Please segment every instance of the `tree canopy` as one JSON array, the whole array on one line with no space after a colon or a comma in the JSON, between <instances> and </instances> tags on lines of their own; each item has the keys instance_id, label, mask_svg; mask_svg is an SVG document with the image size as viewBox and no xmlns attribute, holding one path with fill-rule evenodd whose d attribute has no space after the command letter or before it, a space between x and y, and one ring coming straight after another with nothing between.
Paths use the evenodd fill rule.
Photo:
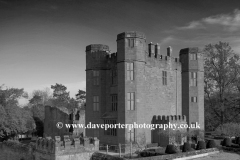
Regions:
<instances>
[{"instance_id":1,"label":"tree canopy","mask_svg":"<svg viewBox=\"0 0 240 160\"><path fill-rule=\"evenodd\" d=\"M239 84L240 70L239 55L233 52L229 43L224 42L220 42L216 44L210 44L206 45L203 51L205 59L204 71L205 75L204 79L205 85L205 107L206 127L215 128L221 124L222 124L236 120L236 118L240 118L238 115L240 112L239 100L240 98L240 90Z\"/></svg>"},{"instance_id":2,"label":"tree canopy","mask_svg":"<svg viewBox=\"0 0 240 160\"><path fill-rule=\"evenodd\" d=\"M55 85L51 85L51 89L53 89L53 97L57 99L62 101L67 102L70 100L69 92L65 91L67 90L67 87L61 84L56 83Z\"/></svg>"},{"instance_id":3,"label":"tree canopy","mask_svg":"<svg viewBox=\"0 0 240 160\"><path fill-rule=\"evenodd\" d=\"M76 108L78 107L78 103L74 98L70 98L70 94L71 93L67 92L67 87L61 84L56 83L55 85L51 85L51 87L53 90L53 98L50 102L49 100L49 105L51 105L57 107L64 107L70 110L74 109L72 108Z\"/></svg>"},{"instance_id":4,"label":"tree canopy","mask_svg":"<svg viewBox=\"0 0 240 160\"><path fill-rule=\"evenodd\" d=\"M50 90L50 88L46 88L42 90L34 90L32 93L32 103L36 102L34 103L38 102L38 104L42 104L44 105L52 98L52 94Z\"/></svg>"},{"instance_id":5,"label":"tree canopy","mask_svg":"<svg viewBox=\"0 0 240 160\"><path fill-rule=\"evenodd\" d=\"M31 111L29 109L25 108L20 108L18 105L18 98L23 97L27 97L27 95L24 91L23 89L13 88L9 88L3 89L3 85L0 88L0 100L1 98L0 105L0 137L8 138L9 137L14 136L19 133L24 133L29 131L33 131L35 128L35 123L31 115Z\"/></svg>"},{"instance_id":6,"label":"tree canopy","mask_svg":"<svg viewBox=\"0 0 240 160\"><path fill-rule=\"evenodd\" d=\"M33 98L32 97L29 101L30 104L37 105L42 103L42 97L38 95L34 95Z\"/></svg>"}]
</instances>

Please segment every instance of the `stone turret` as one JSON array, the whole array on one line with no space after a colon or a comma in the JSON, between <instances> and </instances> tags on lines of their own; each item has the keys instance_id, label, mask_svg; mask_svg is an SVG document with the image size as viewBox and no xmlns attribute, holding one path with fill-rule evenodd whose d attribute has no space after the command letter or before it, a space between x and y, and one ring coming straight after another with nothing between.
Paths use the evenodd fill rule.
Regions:
<instances>
[{"instance_id":1,"label":"stone turret","mask_svg":"<svg viewBox=\"0 0 240 160\"><path fill-rule=\"evenodd\" d=\"M109 50L109 46L101 44L91 44L86 47L86 59L88 63L86 65L86 70L103 69L107 68L106 67L106 60L107 54L108 56L110 52Z\"/></svg>"},{"instance_id":2,"label":"stone turret","mask_svg":"<svg viewBox=\"0 0 240 160\"><path fill-rule=\"evenodd\" d=\"M188 125L194 124L196 123L200 124L201 130L204 130L204 79L204 75L203 56L202 54L197 47L193 48L187 48L180 50L180 59L182 66L182 94L183 98L182 105L183 115L186 115Z\"/></svg>"},{"instance_id":3,"label":"stone turret","mask_svg":"<svg viewBox=\"0 0 240 160\"><path fill-rule=\"evenodd\" d=\"M186 135L183 133L186 133L187 129L187 127L186 116L178 115L170 115L166 116L162 115L164 116L153 116L152 123L153 124L156 126L156 129L152 131L152 139L154 143L158 143L159 146L161 146L165 147L166 145L175 143L182 144L186 141Z\"/></svg>"}]
</instances>

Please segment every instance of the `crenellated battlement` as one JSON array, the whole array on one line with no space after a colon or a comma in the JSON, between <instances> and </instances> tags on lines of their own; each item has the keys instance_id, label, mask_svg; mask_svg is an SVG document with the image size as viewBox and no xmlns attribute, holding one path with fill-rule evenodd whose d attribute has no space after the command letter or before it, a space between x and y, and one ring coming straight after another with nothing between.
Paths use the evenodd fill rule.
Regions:
<instances>
[{"instance_id":1,"label":"crenellated battlement","mask_svg":"<svg viewBox=\"0 0 240 160\"><path fill-rule=\"evenodd\" d=\"M183 123L181 122L186 122L186 120L187 120L185 115L166 115L168 116L162 115L162 116L160 115L156 116L155 114L152 119L152 123L155 124L161 124L169 122L174 122L174 123L178 122Z\"/></svg>"},{"instance_id":2,"label":"crenellated battlement","mask_svg":"<svg viewBox=\"0 0 240 160\"><path fill-rule=\"evenodd\" d=\"M150 42L148 51L146 51L146 57L145 55L146 64L151 67L156 67L161 68L165 70L176 70L181 71L181 61L180 63L179 58L176 58L171 56L172 52L172 48L170 47L167 48L167 55L165 54L159 54L160 52L160 46L158 44L153 47L153 46ZM155 48L155 50L151 49L154 48Z\"/></svg>"},{"instance_id":3,"label":"crenellated battlement","mask_svg":"<svg viewBox=\"0 0 240 160\"><path fill-rule=\"evenodd\" d=\"M181 70L181 63L179 59L172 56L172 52L173 50L171 46L167 48L165 53L160 53L160 44L153 44L152 42L146 45L146 37L144 33L135 31L127 31L117 35L118 47L118 53L110 53L109 46L101 44L91 44L86 47L87 57L87 70L96 69L105 69L109 68L109 63L111 67L112 64L121 61L129 60L146 62L147 66L154 67L163 68L166 70ZM124 41L120 41L121 39L125 39Z\"/></svg>"},{"instance_id":4,"label":"crenellated battlement","mask_svg":"<svg viewBox=\"0 0 240 160\"><path fill-rule=\"evenodd\" d=\"M71 138L67 135L65 135L62 141L60 136L55 136L55 140L50 137L44 138L38 138L36 142L36 150L46 153L55 154L66 152L70 152L89 151L98 151L99 149L99 141L96 137L92 138L88 137L81 137Z\"/></svg>"},{"instance_id":5,"label":"crenellated battlement","mask_svg":"<svg viewBox=\"0 0 240 160\"><path fill-rule=\"evenodd\" d=\"M180 50L180 57L182 54L195 53L200 53L200 51L198 47L193 47L191 48L185 48Z\"/></svg>"},{"instance_id":6,"label":"crenellated battlement","mask_svg":"<svg viewBox=\"0 0 240 160\"><path fill-rule=\"evenodd\" d=\"M36 149L39 150L49 153L55 153L55 148L56 144L55 144L56 142L54 140L45 138L38 138L36 142Z\"/></svg>"},{"instance_id":7,"label":"crenellated battlement","mask_svg":"<svg viewBox=\"0 0 240 160\"><path fill-rule=\"evenodd\" d=\"M106 58L109 54L109 52L105 51L91 51L91 56L93 60L97 61L102 60L106 60Z\"/></svg>"},{"instance_id":8,"label":"crenellated battlement","mask_svg":"<svg viewBox=\"0 0 240 160\"><path fill-rule=\"evenodd\" d=\"M111 53L106 56L107 59L117 59L117 52L113 53Z\"/></svg>"},{"instance_id":9,"label":"crenellated battlement","mask_svg":"<svg viewBox=\"0 0 240 160\"><path fill-rule=\"evenodd\" d=\"M90 52L105 51L109 51L109 46L108 45L98 44L93 44L86 46L86 52L90 51Z\"/></svg>"},{"instance_id":10,"label":"crenellated battlement","mask_svg":"<svg viewBox=\"0 0 240 160\"><path fill-rule=\"evenodd\" d=\"M166 57L172 57L172 48L171 46L167 47L167 54L161 54L160 51L160 45L158 43L154 45L151 41L148 45L148 49L147 52L148 50L148 55L149 57L153 57L156 58L161 57L160 59L165 59L163 58L162 57L165 57L166 61L168 58Z\"/></svg>"},{"instance_id":11,"label":"crenellated battlement","mask_svg":"<svg viewBox=\"0 0 240 160\"><path fill-rule=\"evenodd\" d=\"M179 144L183 144L186 140L186 138L184 134L181 134L187 131L187 128L181 127L179 126L181 125L185 126L187 124L187 120L185 114L184 116L180 115L166 115L168 116L162 115L163 116L157 115L159 116L154 115L152 119L152 124L158 124L159 126L152 132L153 138L157 143L158 141L159 146L165 146L169 144L175 144L175 143ZM165 127L167 128L164 128Z\"/></svg>"},{"instance_id":12,"label":"crenellated battlement","mask_svg":"<svg viewBox=\"0 0 240 160\"><path fill-rule=\"evenodd\" d=\"M99 69L106 69L107 65L106 67L107 58L110 54L110 51L108 46L107 45L97 44L91 44L86 47L86 55L87 65L86 70Z\"/></svg>"},{"instance_id":13,"label":"crenellated battlement","mask_svg":"<svg viewBox=\"0 0 240 160\"><path fill-rule=\"evenodd\" d=\"M148 44L148 53L149 57L154 57L157 58L160 54L161 56L160 51L160 45L157 43L155 46L152 42ZM167 57L171 57L172 55L172 48L170 45L167 49L167 55L166 53Z\"/></svg>"},{"instance_id":14,"label":"crenellated battlement","mask_svg":"<svg viewBox=\"0 0 240 160\"><path fill-rule=\"evenodd\" d=\"M153 59L159 61L167 61L172 60L170 61L174 63L175 62L180 63L180 62L179 58L173 57L168 56L159 54L160 55L154 55L156 54L149 56L148 55L148 59Z\"/></svg>"},{"instance_id":15,"label":"crenellated battlement","mask_svg":"<svg viewBox=\"0 0 240 160\"><path fill-rule=\"evenodd\" d=\"M152 42L148 44L144 50L145 50L147 56L145 57L146 61L157 61L153 63L158 63L169 62L177 65L181 64L180 59L180 58L175 57L171 56L173 55L173 50L171 46L167 47L166 52L161 54L160 49L161 48L158 43L154 44ZM92 44L87 46L86 47L86 52L89 52L93 54L91 54L92 60L91 58L91 63L97 61L97 62L101 61L105 61L107 59L116 59L117 57L117 53L110 53L110 50L108 45L100 44ZM120 40L126 38L135 38L146 39L146 37L144 33L135 31L126 31L128 32L124 32L117 35L117 40ZM198 53L200 52L198 48L197 47L193 47L191 48L186 48L181 50L179 55L181 58L181 55L189 53ZM134 45L133 49L139 45L142 45L137 40Z\"/></svg>"},{"instance_id":16,"label":"crenellated battlement","mask_svg":"<svg viewBox=\"0 0 240 160\"><path fill-rule=\"evenodd\" d=\"M128 32L124 32L117 35L117 41L125 38L137 38L146 39L146 37L144 33L135 31L126 31Z\"/></svg>"},{"instance_id":17,"label":"crenellated battlement","mask_svg":"<svg viewBox=\"0 0 240 160\"><path fill-rule=\"evenodd\" d=\"M157 44L153 44L152 42L148 44L148 49L146 49L145 60L146 60L146 64L151 67L156 67L161 68L165 70L176 70L181 71L181 63L179 59L180 58L173 57L172 54L172 48L171 46L167 47L166 52L167 53L160 53L160 46L157 42Z\"/></svg>"}]
</instances>

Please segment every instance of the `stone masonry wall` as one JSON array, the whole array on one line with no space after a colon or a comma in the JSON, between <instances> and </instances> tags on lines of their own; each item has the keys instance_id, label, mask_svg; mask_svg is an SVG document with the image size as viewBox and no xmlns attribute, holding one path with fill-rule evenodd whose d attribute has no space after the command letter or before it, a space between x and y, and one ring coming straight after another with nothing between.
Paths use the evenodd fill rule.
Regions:
<instances>
[{"instance_id":1,"label":"stone masonry wall","mask_svg":"<svg viewBox=\"0 0 240 160\"><path fill-rule=\"evenodd\" d=\"M66 128L65 124L69 124L73 123L69 120L69 114L55 107L47 106L45 106L45 112L44 129L44 137L53 137L57 135L63 137L63 135L65 135L69 134L69 130L70 129ZM58 122L62 122L64 124L63 127L64 128L58 129L56 126L56 125Z\"/></svg>"},{"instance_id":2,"label":"stone masonry wall","mask_svg":"<svg viewBox=\"0 0 240 160\"><path fill-rule=\"evenodd\" d=\"M141 124L145 123L150 124L152 119L154 115L182 115L181 108L182 108L181 101L182 98L181 93L181 70L176 70L170 67L174 64L171 64L173 60L168 56L169 60L164 60L160 63L163 65L156 64L155 66L150 63L146 65L142 68L137 69L136 71L139 76L136 80L137 91L137 95L136 99L138 108L137 111L138 123ZM147 143L151 143L151 129L145 129L146 139L147 137ZM167 85L163 85L162 78L162 71L167 71Z\"/></svg>"},{"instance_id":3,"label":"stone masonry wall","mask_svg":"<svg viewBox=\"0 0 240 160\"><path fill-rule=\"evenodd\" d=\"M86 47L86 93L87 91L86 100L86 119L85 123L86 125L90 123L95 124L103 123L103 121L101 117L106 111L106 94L107 90L106 87L108 71L107 68L107 56L109 51L109 47L107 45L95 44L94 45L90 45ZM86 134L87 136L96 137L100 137L98 136L100 135L98 134L103 135L103 130L96 129L92 129L88 128L87 130L86 128ZM99 111L93 111L93 97L95 96L99 96ZM99 85L93 85L94 80L93 73L94 70L99 71ZM101 142L103 140L101 139L100 139ZM100 136L102 138L104 136ZM110 81L110 79L107 80Z\"/></svg>"},{"instance_id":4,"label":"stone masonry wall","mask_svg":"<svg viewBox=\"0 0 240 160\"><path fill-rule=\"evenodd\" d=\"M152 120L152 124L156 124L161 125L160 128L155 128L157 129L151 131L152 135L152 142L154 143L158 143L158 145L162 147L166 147L169 144L174 144L183 145L184 142L186 142L186 138L185 134L187 130L186 128L180 128L172 129L168 128L165 130L162 129L164 128L161 128L164 124L177 124L177 127L178 127L181 125L187 125L186 116L154 116Z\"/></svg>"},{"instance_id":5,"label":"stone masonry wall","mask_svg":"<svg viewBox=\"0 0 240 160\"><path fill-rule=\"evenodd\" d=\"M33 154L34 150L34 146L30 145L28 145L13 141L3 141L5 142L0 142L0 160L33 160L34 156Z\"/></svg>"},{"instance_id":6,"label":"stone masonry wall","mask_svg":"<svg viewBox=\"0 0 240 160\"><path fill-rule=\"evenodd\" d=\"M86 76L87 80L86 85L87 97L86 101L87 105L86 110L86 125L90 122L99 124L103 124L105 119L113 119L122 124L132 124L135 122L139 124L151 124L151 121L154 115L168 116L169 115L186 115L188 120L192 114L195 119L198 119L202 125L204 123L203 106L203 95L202 97L203 83L201 81L203 77L203 71L198 76L199 85L196 89L196 91L189 88L189 73L185 74L183 70L187 69L191 66L202 66L202 62L200 61L195 64L189 64L187 54L185 59L180 53L181 62L178 58L172 57L172 48L168 46L166 53L160 53L160 46L157 44L155 45L151 43L146 46L146 38L143 33L132 31L117 34L117 53L110 53L108 45L93 44L86 47ZM128 129L117 129L117 136L109 135L104 135L104 131L102 128L99 132L99 138L102 143L111 144L126 143L130 135ZM135 140L142 136L146 139L146 143L151 143L151 129L135 129ZM134 101L135 103L135 110L127 110L127 95L130 91L135 93ZM134 80L127 80L127 63L130 62L134 64ZM117 112L111 110L111 94L117 94L118 102L118 108ZM100 73L100 83L97 87L93 85L93 70L98 70ZM113 86L111 83L111 70L117 67L117 84ZM93 112L93 96L99 96L99 112ZM199 102L193 111L194 104L190 103L190 96L198 96ZM95 129L87 129L86 134L88 136L95 136ZM163 71L167 71L167 85L163 85Z\"/></svg>"},{"instance_id":7,"label":"stone masonry wall","mask_svg":"<svg viewBox=\"0 0 240 160\"><path fill-rule=\"evenodd\" d=\"M95 138L78 138L70 139L69 136L64 136L64 140L62 142L60 137L56 135L55 140L47 138L39 138L36 143L24 144L18 142L12 141L5 141L1 143L0 144L0 160L80 160L90 160L92 156L93 153L99 150L99 140Z\"/></svg>"}]
</instances>

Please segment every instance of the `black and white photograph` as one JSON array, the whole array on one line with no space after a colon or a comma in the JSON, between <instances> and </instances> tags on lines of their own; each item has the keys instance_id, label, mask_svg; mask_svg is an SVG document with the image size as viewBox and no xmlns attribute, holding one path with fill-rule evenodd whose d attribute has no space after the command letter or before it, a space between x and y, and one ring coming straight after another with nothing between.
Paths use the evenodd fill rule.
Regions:
<instances>
[{"instance_id":1,"label":"black and white photograph","mask_svg":"<svg viewBox=\"0 0 240 160\"><path fill-rule=\"evenodd\" d=\"M0 0L0 160L180 160L240 160L240 0L79 0Z\"/></svg>"}]
</instances>

